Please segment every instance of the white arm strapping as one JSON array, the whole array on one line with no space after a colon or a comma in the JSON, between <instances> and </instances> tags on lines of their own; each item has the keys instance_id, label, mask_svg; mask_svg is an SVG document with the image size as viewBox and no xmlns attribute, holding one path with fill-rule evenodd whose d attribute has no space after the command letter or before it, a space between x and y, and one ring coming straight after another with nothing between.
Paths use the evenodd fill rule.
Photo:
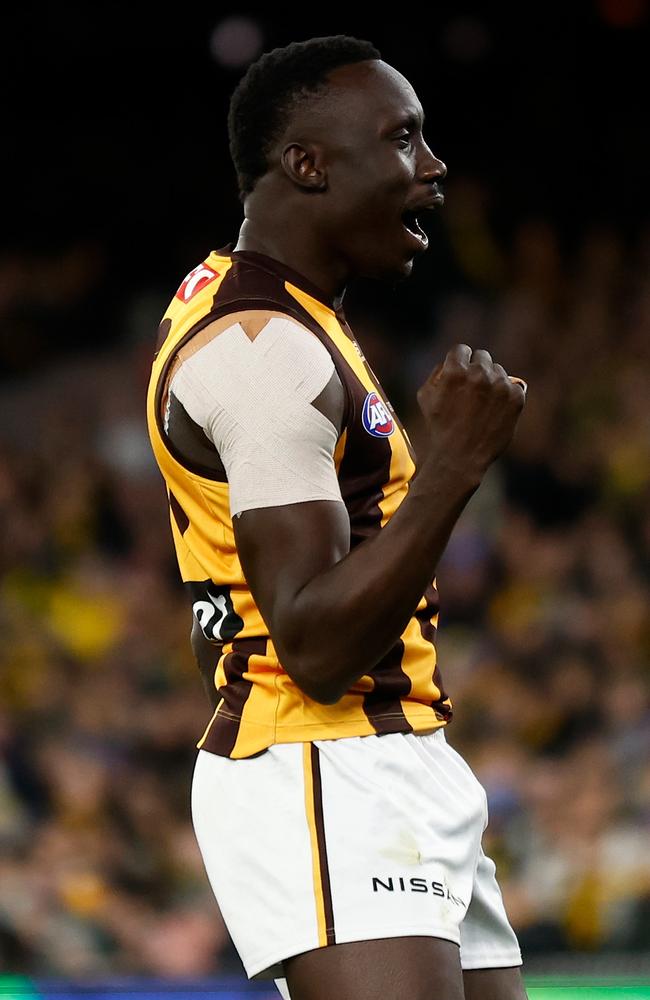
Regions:
<instances>
[{"instance_id":1,"label":"white arm strapping","mask_svg":"<svg viewBox=\"0 0 650 1000\"><path fill-rule=\"evenodd\" d=\"M252 341L238 322L220 333L181 364L169 387L192 419L201 426L221 457L229 482L231 517L245 510L316 500L342 501L333 458L338 432L332 422L311 404L336 374L334 364L328 351L310 331L288 318L272 317Z\"/></svg>"}]
</instances>

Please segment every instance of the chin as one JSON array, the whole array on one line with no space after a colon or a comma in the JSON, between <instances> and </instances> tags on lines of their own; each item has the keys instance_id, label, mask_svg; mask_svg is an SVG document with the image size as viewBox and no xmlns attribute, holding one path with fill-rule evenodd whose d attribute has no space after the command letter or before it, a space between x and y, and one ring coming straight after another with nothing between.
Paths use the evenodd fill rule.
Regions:
<instances>
[{"instance_id":1,"label":"chin","mask_svg":"<svg viewBox=\"0 0 650 1000\"><path fill-rule=\"evenodd\" d=\"M365 268L361 272L363 277L369 278L380 281L397 281L404 280L411 276L414 266L415 256L410 258L394 259L391 261L377 261L369 262Z\"/></svg>"}]
</instances>

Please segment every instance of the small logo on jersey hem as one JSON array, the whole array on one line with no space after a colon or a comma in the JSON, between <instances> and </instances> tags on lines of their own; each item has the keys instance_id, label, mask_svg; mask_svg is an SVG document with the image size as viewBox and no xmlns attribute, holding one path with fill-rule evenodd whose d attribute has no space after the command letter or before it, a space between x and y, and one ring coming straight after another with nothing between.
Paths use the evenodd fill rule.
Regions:
<instances>
[{"instance_id":1,"label":"small logo on jersey hem","mask_svg":"<svg viewBox=\"0 0 650 1000\"><path fill-rule=\"evenodd\" d=\"M362 422L365 430L373 436L381 438L391 436L395 429L394 421L391 416L387 405L381 400L376 391L371 391L367 395L363 405L362 414Z\"/></svg>"}]
</instances>

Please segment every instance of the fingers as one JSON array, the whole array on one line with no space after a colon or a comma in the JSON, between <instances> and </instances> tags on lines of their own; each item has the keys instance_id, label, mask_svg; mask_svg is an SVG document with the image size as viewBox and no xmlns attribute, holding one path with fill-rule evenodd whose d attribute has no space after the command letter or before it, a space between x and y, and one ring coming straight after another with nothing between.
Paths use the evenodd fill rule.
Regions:
<instances>
[{"instance_id":1,"label":"fingers","mask_svg":"<svg viewBox=\"0 0 650 1000\"><path fill-rule=\"evenodd\" d=\"M469 379L472 382L486 386L495 382L495 370L490 353L482 348L474 350L466 344L458 344L451 348L446 357L443 367L443 372L454 381Z\"/></svg>"},{"instance_id":2,"label":"fingers","mask_svg":"<svg viewBox=\"0 0 650 1000\"><path fill-rule=\"evenodd\" d=\"M490 354L487 350L477 349L473 351L471 359L471 364L479 367L485 370L486 372L490 372L495 366L493 366L492 358Z\"/></svg>"},{"instance_id":3,"label":"fingers","mask_svg":"<svg viewBox=\"0 0 650 1000\"><path fill-rule=\"evenodd\" d=\"M470 346L466 344L456 344L448 352L445 358L444 367L448 369L466 369L473 365L482 368L487 372L492 369L492 358L488 351L481 349L472 350Z\"/></svg>"},{"instance_id":4,"label":"fingers","mask_svg":"<svg viewBox=\"0 0 650 1000\"><path fill-rule=\"evenodd\" d=\"M507 376L513 384L521 386L525 395L526 395L528 386L527 382L523 379L517 376Z\"/></svg>"},{"instance_id":5,"label":"fingers","mask_svg":"<svg viewBox=\"0 0 650 1000\"><path fill-rule=\"evenodd\" d=\"M455 372L462 370L471 372L473 370L481 379L487 376L489 382L507 382L520 388L525 399L528 386L525 380L517 376L509 376L501 364L493 362L491 354L487 350L481 349L472 349L468 344L456 344L448 351L443 363L439 363L432 372L431 381L439 379L444 371Z\"/></svg>"},{"instance_id":6,"label":"fingers","mask_svg":"<svg viewBox=\"0 0 650 1000\"><path fill-rule=\"evenodd\" d=\"M498 364L495 364L494 368L506 379L514 386L520 387L523 393L524 398L526 397L528 385L526 381L521 377L507 374L502 366Z\"/></svg>"},{"instance_id":7,"label":"fingers","mask_svg":"<svg viewBox=\"0 0 650 1000\"><path fill-rule=\"evenodd\" d=\"M456 344L448 352L445 359L444 366L448 368L457 368L455 367L467 368L470 362L472 354L472 349L469 345L463 344Z\"/></svg>"}]
</instances>

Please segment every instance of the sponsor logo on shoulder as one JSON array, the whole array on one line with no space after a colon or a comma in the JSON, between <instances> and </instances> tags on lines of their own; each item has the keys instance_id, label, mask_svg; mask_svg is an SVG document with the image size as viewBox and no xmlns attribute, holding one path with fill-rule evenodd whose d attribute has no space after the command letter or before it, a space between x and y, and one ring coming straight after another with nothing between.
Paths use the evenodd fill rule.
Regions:
<instances>
[{"instance_id":1,"label":"sponsor logo on shoulder","mask_svg":"<svg viewBox=\"0 0 650 1000\"><path fill-rule=\"evenodd\" d=\"M206 264L202 263L189 272L181 284L176 294L177 298L184 302L189 302L192 297L217 277L220 273L214 270Z\"/></svg>"},{"instance_id":2,"label":"sponsor logo on shoulder","mask_svg":"<svg viewBox=\"0 0 650 1000\"><path fill-rule=\"evenodd\" d=\"M376 391L371 391L367 395L363 405L362 416L363 425L366 431L373 436L378 437L387 437L393 434L395 427L393 420L387 405L382 400L379 396Z\"/></svg>"}]
</instances>

